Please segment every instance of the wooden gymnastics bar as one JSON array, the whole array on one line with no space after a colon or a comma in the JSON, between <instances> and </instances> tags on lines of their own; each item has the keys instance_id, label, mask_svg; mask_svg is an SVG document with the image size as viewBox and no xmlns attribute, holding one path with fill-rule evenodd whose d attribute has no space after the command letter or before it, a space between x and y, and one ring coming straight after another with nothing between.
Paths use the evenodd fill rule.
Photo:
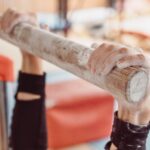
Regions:
<instances>
[{"instance_id":1,"label":"wooden gymnastics bar","mask_svg":"<svg viewBox=\"0 0 150 150\"><path fill-rule=\"evenodd\" d=\"M68 71L106 90L112 93L115 97L132 102L137 102L141 100L145 95L147 89L148 79L148 74L144 68L138 67L130 67L125 69L119 70L121 69L116 68L108 75L104 78L97 74L93 75L89 69L88 70L87 63L89 58L92 52L92 49L83 45L69 40L49 32L40 29L24 23L18 25L14 28L13 33L10 35L0 32L0 38L5 40L25 50L50 62L58 66L63 69ZM12 54L13 56L13 51Z\"/></svg>"}]
</instances>

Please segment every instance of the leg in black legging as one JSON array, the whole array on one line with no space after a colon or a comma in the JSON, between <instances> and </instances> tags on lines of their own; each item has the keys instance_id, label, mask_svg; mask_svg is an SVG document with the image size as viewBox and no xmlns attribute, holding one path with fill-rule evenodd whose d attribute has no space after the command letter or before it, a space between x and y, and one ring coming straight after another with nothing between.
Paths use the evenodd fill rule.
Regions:
<instances>
[{"instance_id":1,"label":"leg in black legging","mask_svg":"<svg viewBox=\"0 0 150 150\"><path fill-rule=\"evenodd\" d=\"M34 75L20 72L19 75L18 88L17 93L22 92L23 92L41 95L39 99L34 99L26 101L18 99L16 93L16 104L14 110L12 124L11 130L12 129L11 139L11 143L13 150L46 150L47 146L47 134L46 129L45 108L45 74L43 75Z\"/></svg>"}]
</instances>

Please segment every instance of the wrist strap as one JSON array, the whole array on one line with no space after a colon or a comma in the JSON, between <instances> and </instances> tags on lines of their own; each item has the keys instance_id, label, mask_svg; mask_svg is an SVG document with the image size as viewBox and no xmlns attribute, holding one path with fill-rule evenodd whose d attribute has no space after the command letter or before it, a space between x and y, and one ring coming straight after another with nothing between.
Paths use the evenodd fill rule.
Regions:
<instances>
[{"instance_id":1,"label":"wrist strap","mask_svg":"<svg viewBox=\"0 0 150 150\"><path fill-rule=\"evenodd\" d=\"M137 149L139 150L143 150L145 149L146 141L150 128L150 124L149 124L146 126L142 126L134 125L130 123L120 120L117 116L117 112L115 112L114 122L111 137L111 141L118 149L119 150L126 150L124 149L133 150Z\"/></svg>"}]
</instances>

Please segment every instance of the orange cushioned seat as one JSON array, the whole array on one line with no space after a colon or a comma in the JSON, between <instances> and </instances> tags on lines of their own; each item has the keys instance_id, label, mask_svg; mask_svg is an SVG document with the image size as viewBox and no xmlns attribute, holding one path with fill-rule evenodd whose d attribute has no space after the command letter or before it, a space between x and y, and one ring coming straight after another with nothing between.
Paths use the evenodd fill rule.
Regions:
<instances>
[{"instance_id":1,"label":"orange cushioned seat","mask_svg":"<svg viewBox=\"0 0 150 150\"><path fill-rule=\"evenodd\" d=\"M14 80L13 69L13 62L8 58L4 56L0 55L0 81L13 81Z\"/></svg>"},{"instance_id":2,"label":"orange cushioned seat","mask_svg":"<svg viewBox=\"0 0 150 150\"><path fill-rule=\"evenodd\" d=\"M48 137L48 141L49 147L57 148L69 146L73 144L77 144L94 140L107 137L109 136L111 129L112 122L113 106L113 97L109 93L94 86L80 79L65 81L53 84L49 84L46 89L47 97L47 115Z\"/></svg>"}]
</instances>

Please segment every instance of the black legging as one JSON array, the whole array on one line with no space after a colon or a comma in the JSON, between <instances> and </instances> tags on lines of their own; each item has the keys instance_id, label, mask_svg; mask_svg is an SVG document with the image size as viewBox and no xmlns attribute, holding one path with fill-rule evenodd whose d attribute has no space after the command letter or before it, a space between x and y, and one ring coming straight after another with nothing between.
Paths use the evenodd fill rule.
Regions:
<instances>
[{"instance_id":1,"label":"black legging","mask_svg":"<svg viewBox=\"0 0 150 150\"><path fill-rule=\"evenodd\" d=\"M45 74L40 76L41 75L34 75L22 73L20 72L19 74L18 87L16 95L17 95L18 92L26 92L34 94L37 94L41 96L41 98L36 100L26 101L18 100L16 96L16 102L13 115L12 121L12 125L11 130L12 128L11 141L11 146L13 150L46 150L47 148L47 133L46 128L45 107Z\"/></svg>"}]
</instances>

